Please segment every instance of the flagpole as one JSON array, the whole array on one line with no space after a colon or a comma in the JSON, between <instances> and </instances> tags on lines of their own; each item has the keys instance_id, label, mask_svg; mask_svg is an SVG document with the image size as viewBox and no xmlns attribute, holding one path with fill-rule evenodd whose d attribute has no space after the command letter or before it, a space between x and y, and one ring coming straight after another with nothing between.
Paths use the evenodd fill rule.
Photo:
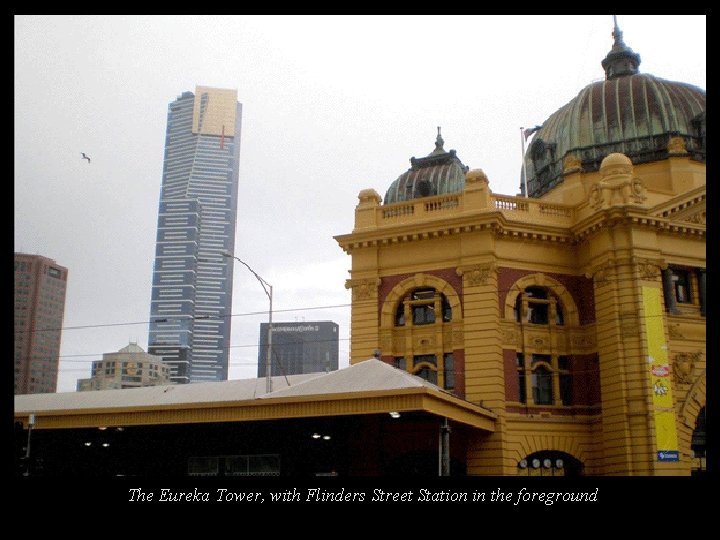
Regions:
<instances>
[{"instance_id":1,"label":"flagpole","mask_svg":"<svg viewBox=\"0 0 720 540\"><path fill-rule=\"evenodd\" d=\"M521 140L522 154L522 166L524 189L526 198L529 197L528 189L527 184L527 176L525 158L525 131L522 126L520 129Z\"/></svg>"}]
</instances>

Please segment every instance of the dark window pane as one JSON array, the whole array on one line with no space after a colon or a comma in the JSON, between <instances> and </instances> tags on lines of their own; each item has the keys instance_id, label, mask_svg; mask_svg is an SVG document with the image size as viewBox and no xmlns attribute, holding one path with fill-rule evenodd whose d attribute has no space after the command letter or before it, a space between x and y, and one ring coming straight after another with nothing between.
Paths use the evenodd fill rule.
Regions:
<instances>
[{"instance_id":1,"label":"dark window pane","mask_svg":"<svg viewBox=\"0 0 720 540\"><path fill-rule=\"evenodd\" d=\"M692 300L690 286L689 274L686 270L672 269L672 279L675 291L676 299L678 303L690 303Z\"/></svg>"},{"instance_id":2,"label":"dark window pane","mask_svg":"<svg viewBox=\"0 0 720 540\"><path fill-rule=\"evenodd\" d=\"M533 370L532 379L533 400L535 404L542 405L550 405L553 403L552 382L552 373L543 367L541 366Z\"/></svg>"},{"instance_id":3,"label":"dark window pane","mask_svg":"<svg viewBox=\"0 0 720 540\"><path fill-rule=\"evenodd\" d=\"M519 401L523 403L527 401L525 382L525 374L523 370L518 372L519 396Z\"/></svg>"},{"instance_id":4,"label":"dark window pane","mask_svg":"<svg viewBox=\"0 0 720 540\"><path fill-rule=\"evenodd\" d=\"M558 357L558 365L559 369L564 370L569 370L570 366L569 361L569 357L564 355Z\"/></svg>"},{"instance_id":5,"label":"dark window pane","mask_svg":"<svg viewBox=\"0 0 720 540\"><path fill-rule=\"evenodd\" d=\"M416 325L431 324L435 322L435 317L434 306L430 305L422 305L420 306L413 306L413 324Z\"/></svg>"},{"instance_id":6,"label":"dark window pane","mask_svg":"<svg viewBox=\"0 0 720 540\"><path fill-rule=\"evenodd\" d=\"M548 324L548 314L549 308L548 304L535 303L531 301L529 304L528 311L529 311L528 316L529 322L535 324Z\"/></svg>"},{"instance_id":7,"label":"dark window pane","mask_svg":"<svg viewBox=\"0 0 720 540\"><path fill-rule=\"evenodd\" d=\"M415 374L433 384L437 384L437 372L427 367L426 367L415 373Z\"/></svg>"},{"instance_id":8,"label":"dark window pane","mask_svg":"<svg viewBox=\"0 0 720 540\"><path fill-rule=\"evenodd\" d=\"M444 356L444 387L446 390L450 390L454 389L454 361L452 353L446 353Z\"/></svg>"},{"instance_id":9,"label":"dark window pane","mask_svg":"<svg viewBox=\"0 0 720 540\"><path fill-rule=\"evenodd\" d=\"M568 374L560 374L560 391L562 403L564 405L572 405L572 393L571 376Z\"/></svg>"},{"instance_id":10,"label":"dark window pane","mask_svg":"<svg viewBox=\"0 0 720 540\"><path fill-rule=\"evenodd\" d=\"M405 326L404 304L402 301L398 306L396 313L395 322L395 326Z\"/></svg>"},{"instance_id":11,"label":"dark window pane","mask_svg":"<svg viewBox=\"0 0 720 540\"><path fill-rule=\"evenodd\" d=\"M449 302L443 294L442 298L442 302L443 322L450 322L452 319L452 309Z\"/></svg>"}]
</instances>

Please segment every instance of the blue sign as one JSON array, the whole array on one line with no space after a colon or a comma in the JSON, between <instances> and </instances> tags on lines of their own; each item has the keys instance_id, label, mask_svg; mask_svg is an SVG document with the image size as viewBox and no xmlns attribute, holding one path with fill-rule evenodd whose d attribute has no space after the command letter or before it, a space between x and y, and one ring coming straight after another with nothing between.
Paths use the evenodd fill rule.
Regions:
<instances>
[{"instance_id":1,"label":"blue sign","mask_svg":"<svg viewBox=\"0 0 720 540\"><path fill-rule=\"evenodd\" d=\"M662 450L657 452L658 461L667 462L675 462L679 461L679 452L674 450Z\"/></svg>"}]
</instances>

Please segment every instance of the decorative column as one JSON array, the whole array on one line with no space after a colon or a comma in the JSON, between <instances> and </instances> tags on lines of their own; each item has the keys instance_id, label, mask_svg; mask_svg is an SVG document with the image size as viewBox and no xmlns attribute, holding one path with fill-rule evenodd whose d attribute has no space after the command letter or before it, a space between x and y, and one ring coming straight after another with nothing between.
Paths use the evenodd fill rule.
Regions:
<instances>
[{"instance_id":1,"label":"decorative column","mask_svg":"<svg viewBox=\"0 0 720 540\"><path fill-rule=\"evenodd\" d=\"M468 401L488 408L498 415L496 426L496 432L469 446L474 449L469 452L467 458L467 471L469 475L505 475L514 474L516 470L516 463L506 456L504 450L507 446L505 439L505 387L498 293L497 270L493 262L458 267L457 274L462 276L463 288L463 307L465 359L465 396Z\"/></svg>"}]
</instances>

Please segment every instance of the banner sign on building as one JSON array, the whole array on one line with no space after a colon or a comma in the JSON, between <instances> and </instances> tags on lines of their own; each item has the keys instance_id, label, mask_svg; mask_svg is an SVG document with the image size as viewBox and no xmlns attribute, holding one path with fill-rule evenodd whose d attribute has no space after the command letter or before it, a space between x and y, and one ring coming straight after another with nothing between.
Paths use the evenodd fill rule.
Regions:
<instances>
[{"instance_id":1,"label":"banner sign on building","mask_svg":"<svg viewBox=\"0 0 720 540\"><path fill-rule=\"evenodd\" d=\"M656 288L643 287L643 302L648 354L648 366L652 388L653 412L655 430L657 461L679 461L679 456L675 416L672 397L671 372L668 359L667 345L665 341L661 295L661 291Z\"/></svg>"}]
</instances>

